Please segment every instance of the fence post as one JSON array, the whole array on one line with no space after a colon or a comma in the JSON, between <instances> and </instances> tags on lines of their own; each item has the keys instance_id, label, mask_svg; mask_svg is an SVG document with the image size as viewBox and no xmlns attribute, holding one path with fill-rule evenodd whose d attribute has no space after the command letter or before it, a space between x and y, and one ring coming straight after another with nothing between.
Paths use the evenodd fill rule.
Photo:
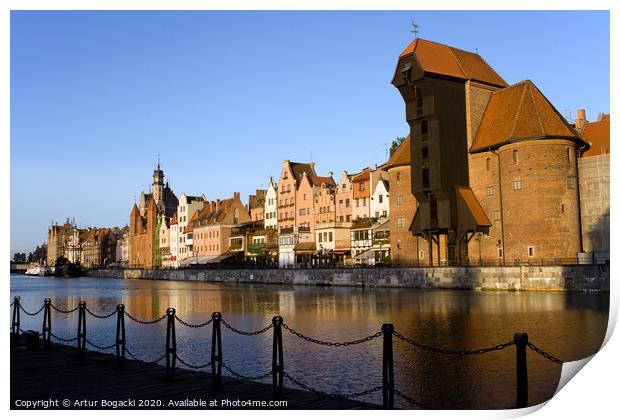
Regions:
<instances>
[{"instance_id":1,"label":"fence post","mask_svg":"<svg viewBox=\"0 0 620 420\"><path fill-rule=\"evenodd\" d=\"M14 299L13 311L12 324L12 331L11 331L14 337L15 340L19 334L20 328L20 296L15 296Z\"/></svg>"},{"instance_id":2,"label":"fence post","mask_svg":"<svg viewBox=\"0 0 620 420\"><path fill-rule=\"evenodd\" d=\"M393 324L383 324L381 329L383 336L383 357L382 380L383 402L383 407L386 409L394 409L394 373L393 350L393 336L394 328Z\"/></svg>"},{"instance_id":3,"label":"fence post","mask_svg":"<svg viewBox=\"0 0 620 420\"><path fill-rule=\"evenodd\" d=\"M527 407L528 401L528 376L527 367L526 346L528 342L528 337L527 333L517 333L514 335L514 339L516 346L517 393L517 402L516 404L517 408L523 408Z\"/></svg>"},{"instance_id":4,"label":"fence post","mask_svg":"<svg viewBox=\"0 0 620 420\"><path fill-rule=\"evenodd\" d=\"M42 331L43 349L50 349L51 331L51 299L47 297L44 301L44 311Z\"/></svg>"},{"instance_id":5,"label":"fence post","mask_svg":"<svg viewBox=\"0 0 620 420\"><path fill-rule=\"evenodd\" d=\"M167 323L166 346L166 375L168 380L173 380L174 378L176 363L176 353L177 349L176 343L175 320L175 316L176 310L173 308L167 308Z\"/></svg>"},{"instance_id":6,"label":"fence post","mask_svg":"<svg viewBox=\"0 0 620 420\"><path fill-rule=\"evenodd\" d=\"M213 323L211 350L211 368L213 385L216 389L220 386L221 380L222 358L221 326L221 320L222 316L220 312L213 312L212 317Z\"/></svg>"},{"instance_id":7,"label":"fence post","mask_svg":"<svg viewBox=\"0 0 620 420\"><path fill-rule=\"evenodd\" d=\"M77 343L78 357L84 357L85 353L86 343L86 301L81 301L78 306L78 320Z\"/></svg>"},{"instance_id":8,"label":"fence post","mask_svg":"<svg viewBox=\"0 0 620 420\"><path fill-rule=\"evenodd\" d=\"M124 366L126 346L125 328L125 324L124 319L125 308L123 304L117 304L117 317L116 340L116 356L117 368L121 368Z\"/></svg>"},{"instance_id":9,"label":"fence post","mask_svg":"<svg viewBox=\"0 0 620 420\"><path fill-rule=\"evenodd\" d=\"M274 398L281 397L283 392L283 374L284 376L283 357L282 330L283 318L280 316L276 316L271 320L274 328L273 341L272 366L272 375Z\"/></svg>"}]
</instances>

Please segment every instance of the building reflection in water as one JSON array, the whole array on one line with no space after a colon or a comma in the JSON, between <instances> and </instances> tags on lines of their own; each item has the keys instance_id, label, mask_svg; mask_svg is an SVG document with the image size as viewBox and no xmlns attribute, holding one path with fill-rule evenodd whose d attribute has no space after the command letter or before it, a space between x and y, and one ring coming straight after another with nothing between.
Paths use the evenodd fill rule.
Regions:
<instances>
[{"instance_id":1,"label":"building reflection in water","mask_svg":"<svg viewBox=\"0 0 620 420\"><path fill-rule=\"evenodd\" d=\"M11 295L21 295L26 310L37 310L45 297L50 297L57 307L71 309L84 299L93 312L103 314L113 311L117 303L124 303L130 315L147 321L160 317L168 307L176 308L178 316L190 323L200 323L209 319L213 311L220 311L228 322L240 329L248 331L257 330L270 323L273 316L282 315L287 324L309 336L328 341L345 341L360 338L378 331L383 323L390 322L404 335L434 346L458 350L486 347L512 340L514 332L526 331L533 343L566 361L587 357L599 349L606 331L610 295L600 294L476 292L449 290L371 289L337 287L307 287L217 284L109 279L44 279L11 276ZM504 408L514 405L516 380L514 348L478 356L457 357L419 351L395 339L396 384L400 390L431 406L449 408ZM356 346L335 348L318 346L284 333L285 367L290 373L316 388L330 392L355 392L380 384L382 341L378 339ZM271 332L255 337L240 336L223 329L224 358L231 367L248 375L262 374L271 368ZM144 326L127 321L128 348L145 359L155 359L164 353L165 322ZM540 403L551 397L558 383L561 368L530 351L528 355L531 403ZM211 328L189 329L177 324L179 353L186 361L196 364L205 363L210 353ZM106 345L114 341L115 318L101 320L90 317L87 324L89 339L96 343ZM63 337L74 337L78 312L68 315L53 313L53 333ZM40 329L40 320L23 316L23 328ZM371 395L368 400L377 402L381 395Z\"/></svg>"}]
</instances>

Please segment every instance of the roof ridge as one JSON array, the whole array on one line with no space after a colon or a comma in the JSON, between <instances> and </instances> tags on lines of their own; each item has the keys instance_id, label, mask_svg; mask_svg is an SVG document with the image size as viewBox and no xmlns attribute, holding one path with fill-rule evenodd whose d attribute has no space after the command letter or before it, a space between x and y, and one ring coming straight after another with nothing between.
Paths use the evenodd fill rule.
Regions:
<instances>
[{"instance_id":1,"label":"roof ridge","mask_svg":"<svg viewBox=\"0 0 620 420\"><path fill-rule=\"evenodd\" d=\"M456 62L461 72L467 79L471 79L467 73L465 71L460 62L454 53L453 48L453 47L448 46L448 50L449 49L452 56ZM463 51L466 52L468 51Z\"/></svg>"},{"instance_id":2,"label":"roof ridge","mask_svg":"<svg viewBox=\"0 0 620 420\"><path fill-rule=\"evenodd\" d=\"M531 87L533 83L529 82L531 83L527 84L526 83L526 87L530 86L529 87L530 96L533 103L534 107L538 120L541 130L544 136L547 136L547 133L542 121L538 107L534 98L534 95L532 91Z\"/></svg>"},{"instance_id":3,"label":"roof ridge","mask_svg":"<svg viewBox=\"0 0 620 420\"><path fill-rule=\"evenodd\" d=\"M512 126L510 132L508 136L509 139L513 138L514 131L515 131L520 114L526 91L527 86L524 86L517 109L514 116L513 117Z\"/></svg>"}]
</instances>

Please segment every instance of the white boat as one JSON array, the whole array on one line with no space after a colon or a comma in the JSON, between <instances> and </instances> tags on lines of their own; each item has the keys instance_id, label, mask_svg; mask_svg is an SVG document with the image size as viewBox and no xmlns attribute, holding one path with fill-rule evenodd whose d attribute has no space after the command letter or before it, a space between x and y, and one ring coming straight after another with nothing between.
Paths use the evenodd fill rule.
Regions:
<instances>
[{"instance_id":1,"label":"white boat","mask_svg":"<svg viewBox=\"0 0 620 420\"><path fill-rule=\"evenodd\" d=\"M34 276L40 276L41 271L41 267L37 265L38 266L32 266L28 268L25 272L25 275Z\"/></svg>"},{"instance_id":2,"label":"white boat","mask_svg":"<svg viewBox=\"0 0 620 420\"><path fill-rule=\"evenodd\" d=\"M38 276L42 277L46 276L50 276L54 275L54 270L50 267L46 265L32 265L25 271L25 275L32 276Z\"/></svg>"}]
</instances>

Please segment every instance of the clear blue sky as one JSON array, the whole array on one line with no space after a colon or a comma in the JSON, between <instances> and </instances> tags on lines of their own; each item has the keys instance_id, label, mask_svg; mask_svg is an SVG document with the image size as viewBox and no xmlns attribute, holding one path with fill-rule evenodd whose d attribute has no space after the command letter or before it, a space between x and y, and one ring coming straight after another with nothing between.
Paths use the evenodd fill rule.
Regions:
<instances>
[{"instance_id":1,"label":"clear blue sky","mask_svg":"<svg viewBox=\"0 0 620 420\"><path fill-rule=\"evenodd\" d=\"M265 187L269 176L278 177L282 160L315 161L319 173L353 171L385 161L385 143L407 133L403 101L390 82L398 55L412 39L410 23L413 18L420 26L420 37L480 53L510 84L530 78L563 114L574 115L577 108L585 108L590 118L609 110L609 12L266 12L38 12L18 11L11 15L11 252L28 251L46 241L49 222L74 217L80 226L125 226L135 197L148 188L157 154L176 194L206 194L209 199L224 198L239 190L245 202L253 189Z\"/></svg>"}]
</instances>

